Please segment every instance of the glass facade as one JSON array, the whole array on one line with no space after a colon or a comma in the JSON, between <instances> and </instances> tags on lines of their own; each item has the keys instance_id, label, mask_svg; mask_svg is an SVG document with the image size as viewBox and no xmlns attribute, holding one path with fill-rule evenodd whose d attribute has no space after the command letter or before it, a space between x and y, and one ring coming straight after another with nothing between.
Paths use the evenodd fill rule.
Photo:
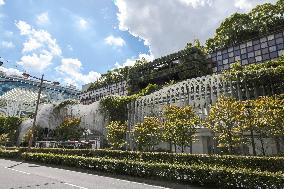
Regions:
<instances>
[{"instance_id":1,"label":"glass facade","mask_svg":"<svg viewBox=\"0 0 284 189\"><path fill-rule=\"evenodd\" d=\"M259 39L250 40L235 46L224 49L208 55L208 59L210 63L209 68L212 68L214 73L223 71L224 70L230 68L230 64L234 63L238 61L243 65L253 64L277 58L278 57L284 55L284 31L282 31L263 37Z\"/></svg>"}]
</instances>

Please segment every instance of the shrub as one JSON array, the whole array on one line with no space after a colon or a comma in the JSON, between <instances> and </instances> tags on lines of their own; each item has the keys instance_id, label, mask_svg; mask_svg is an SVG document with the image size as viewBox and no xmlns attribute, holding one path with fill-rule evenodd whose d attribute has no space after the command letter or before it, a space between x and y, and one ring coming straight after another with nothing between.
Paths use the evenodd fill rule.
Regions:
<instances>
[{"instance_id":1,"label":"shrub","mask_svg":"<svg viewBox=\"0 0 284 189\"><path fill-rule=\"evenodd\" d=\"M1 150L0 148L0 158L18 158L20 153L19 152L18 150Z\"/></svg>"},{"instance_id":2,"label":"shrub","mask_svg":"<svg viewBox=\"0 0 284 189\"><path fill-rule=\"evenodd\" d=\"M66 155L72 155L88 157L104 158L122 160L126 160L146 162L155 163L166 163L184 165L201 164L222 166L234 168L248 168L257 170L274 172L283 171L284 173L284 157L267 157L245 156L240 156L228 155L224 156L216 155L206 155L188 154L184 154L160 152L136 152L130 151L108 150L71 149L49 148L32 148L30 152L35 153L48 153ZM18 150L22 153L26 151L26 148L22 148Z\"/></svg>"},{"instance_id":3,"label":"shrub","mask_svg":"<svg viewBox=\"0 0 284 189\"><path fill-rule=\"evenodd\" d=\"M119 160L99 158L92 158L77 156L57 155L53 154L35 153L23 153L22 156L25 160L43 163L62 165L94 170L118 174L122 174L141 177L146 177L190 183L195 184L212 186L216 186L224 188L276 188L284 188L284 175L280 173L260 172L247 169L235 169L218 166L198 165L175 165L159 163L149 163L133 161Z\"/></svg>"}]
</instances>

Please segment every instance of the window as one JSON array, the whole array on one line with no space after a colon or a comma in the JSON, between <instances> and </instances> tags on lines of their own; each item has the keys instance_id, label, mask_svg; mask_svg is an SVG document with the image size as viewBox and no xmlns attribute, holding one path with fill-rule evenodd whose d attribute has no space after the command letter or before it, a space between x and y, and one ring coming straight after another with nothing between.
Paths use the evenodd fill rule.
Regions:
<instances>
[{"instance_id":1,"label":"window","mask_svg":"<svg viewBox=\"0 0 284 189\"><path fill-rule=\"evenodd\" d=\"M242 54L241 57L242 61L244 59L247 59L247 54Z\"/></svg>"},{"instance_id":2,"label":"window","mask_svg":"<svg viewBox=\"0 0 284 189\"><path fill-rule=\"evenodd\" d=\"M257 56L261 55L261 50L257 50L256 52L255 50L255 56Z\"/></svg>"},{"instance_id":3,"label":"window","mask_svg":"<svg viewBox=\"0 0 284 189\"><path fill-rule=\"evenodd\" d=\"M228 64L228 59L224 59L223 62L223 64Z\"/></svg>"},{"instance_id":4,"label":"window","mask_svg":"<svg viewBox=\"0 0 284 189\"><path fill-rule=\"evenodd\" d=\"M247 48L243 48L242 50L241 48L241 54L245 54L247 52L246 49Z\"/></svg>"},{"instance_id":5,"label":"window","mask_svg":"<svg viewBox=\"0 0 284 189\"><path fill-rule=\"evenodd\" d=\"M276 44L280 44L283 43L283 38L280 38L276 39Z\"/></svg>"},{"instance_id":6,"label":"window","mask_svg":"<svg viewBox=\"0 0 284 189\"><path fill-rule=\"evenodd\" d=\"M223 59L227 59L229 57L227 53L223 54Z\"/></svg>"},{"instance_id":7,"label":"window","mask_svg":"<svg viewBox=\"0 0 284 189\"><path fill-rule=\"evenodd\" d=\"M254 52L250 52L249 54L248 52L248 58L254 57Z\"/></svg>"},{"instance_id":8,"label":"window","mask_svg":"<svg viewBox=\"0 0 284 189\"><path fill-rule=\"evenodd\" d=\"M268 50L270 49L266 48L261 50L262 54L266 54L270 51Z\"/></svg>"},{"instance_id":9,"label":"window","mask_svg":"<svg viewBox=\"0 0 284 189\"><path fill-rule=\"evenodd\" d=\"M247 42L247 47L251 47L252 45L252 41L248 41L250 42Z\"/></svg>"},{"instance_id":10,"label":"window","mask_svg":"<svg viewBox=\"0 0 284 189\"><path fill-rule=\"evenodd\" d=\"M282 37L282 33L277 33L279 34L275 34L275 38L278 39L276 38L281 38Z\"/></svg>"},{"instance_id":11,"label":"window","mask_svg":"<svg viewBox=\"0 0 284 189\"><path fill-rule=\"evenodd\" d=\"M268 47L268 46L267 42L263 42L262 44L261 42L261 47L262 49Z\"/></svg>"},{"instance_id":12,"label":"window","mask_svg":"<svg viewBox=\"0 0 284 189\"><path fill-rule=\"evenodd\" d=\"M256 45L260 43L260 40L255 40L251 43L254 45Z\"/></svg>"},{"instance_id":13,"label":"window","mask_svg":"<svg viewBox=\"0 0 284 189\"><path fill-rule=\"evenodd\" d=\"M249 58L248 60L249 64L254 63L255 63L255 58Z\"/></svg>"},{"instance_id":14,"label":"window","mask_svg":"<svg viewBox=\"0 0 284 189\"><path fill-rule=\"evenodd\" d=\"M278 53L276 52L271 52L270 54L270 58L273 59L278 57Z\"/></svg>"},{"instance_id":15,"label":"window","mask_svg":"<svg viewBox=\"0 0 284 189\"><path fill-rule=\"evenodd\" d=\"M229 59L229 63L234 63L235 62L234 57L230 58Z\"/></svg>"},{"instance_id":16,"label":"window","mask_svg":"<svg viewBox=\"0 0 284 189\"><path fill-rule=\"evenodd\" d=\"M241 64L244 65L248 64L248 60L246 59L244 60L243 61L242 59Z\"/></svg>"},{"instance_id":17,"label":"window","mask_svg":"<svg viewBox=\"0 0 284 189\"><path fill-rule=\"evenodd\" d=\"M240 50L237 50L234 52L235 56L239 56L240 54Z\"/></svg>"},{"instance_id":18,"label":"window","mask_svg":"<svg viewBox=\"0 0 284 189\"><path fill-rule=\"evenodd\" d=\"M258 44L254 46L254 50L259 50L260 48L260 44Z\"/></svg>"},{"instance_id":19,"label":"window","mask_svg":"<svg viewBox=\"0 0 284 189\"><path fill-rule=\"evenodd\" d=\"M229 57L234 57L234 52L230 52L229 55Z\"/></svg>"},{"instance_id":20,"label":"window","mask_svg":"<svg viewBox=\"0 0 284 189\"><path fill-rule=\"evenodd\" d=\"M284 47L283 42L282 44L278 44L277 46L277 50L281 50L284 49Z\"/></svg>"},{"instance_id":21,"label":"window","mask_svg":"<svg viewBox=\"0 0 284 189\"><path fill-rule=\"evenodd\" d=\"M247 52L252 52L254 49L252 46L247 48Z\"/></svg>"},{"instance_id":22,"label":"window","mask_svg":"<svg viewBox=\"0 0 284 189\"><path fill-rule=\"evenodd\" d=\"M270 59L269 54L264 54L266 55L262 55L262 58L265 62L265 60L269 60Z\"/></svg>"},{"instance_id":23,"label":"window","mask_svg":"<svg viewBox=\"0 0 284 189\"><path fill-rule=\"evenodd\" d=\"M268 46L274 46L275 44L275 40L272 40L268 41Z\"/></svg>"},{"instance_id":24,"label":"window","mask_svg":"<svg viewBox=\"0 0 284 189\"><path fill-rule=\"evenodd\" d=\"M262 61L262 57L260 56L256 56L258 57L255 57L256 62L258 62Z\"/></svg>"},{"instance_id":25,"label":"window","mask_svg":"<svg viewBox=\"0 0 284 189\"><path fill-rule=\"evenodd\" d=\"M276 51L276 46L271 46L270 48L269 46L269 51L272 52Z\"/></svg>"},{"instance_id":26,"label":"window","mask_svg":"<svg viewBox=\"0 0 284 189\"><path fill-rule=\"evenodd\" d=\"M262 43L267 41L267 39L268 38L264 37L260 39L261 44Z\"/></svg>"}]
</instances>

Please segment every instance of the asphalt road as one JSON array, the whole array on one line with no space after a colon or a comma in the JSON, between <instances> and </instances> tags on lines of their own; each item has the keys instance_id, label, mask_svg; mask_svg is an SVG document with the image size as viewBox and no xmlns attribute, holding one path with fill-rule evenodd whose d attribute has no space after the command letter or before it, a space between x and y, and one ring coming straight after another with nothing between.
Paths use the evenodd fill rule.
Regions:
<instances>
[{"instance_id":1,"label":"asphalt road","mask_svg":"<svg viewBox=\"0 0 284 189\"><path fill-rule=\"evenodd\" d=\"M0 159L0 189L18 189L22 188L45 189L112 189L163 189L167 188L186 189L196 189L200 187L191 187L186 185L182 185L171 183L164 183L157 181L148 181L143 179L139 179L135 181L126 177L118 178L114 178L110 176L91 174L86 173L78 171L66 170L66 169L44 166L36 164L22 162L9 160Z\"/></svg>"}]
</instances>

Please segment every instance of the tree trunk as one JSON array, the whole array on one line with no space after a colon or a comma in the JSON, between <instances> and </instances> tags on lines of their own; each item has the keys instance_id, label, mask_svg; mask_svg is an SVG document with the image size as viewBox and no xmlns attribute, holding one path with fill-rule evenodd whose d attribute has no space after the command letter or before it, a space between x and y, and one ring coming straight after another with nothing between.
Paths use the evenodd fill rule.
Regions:
<instances>
[{"instance_id":1,"label":"tree trunk","mask_svg":"<svg viewBox=\"0 0 284 189\"><path fill-rule=\"evenodd\" d=\"M256 156L256 152L255 145L254 136L253 129L251 129L250 132L252 145L253 155Z\"/></svg>"},{"instance_id":2,"label":"tree trunk","mask_svg":"<svg viewBox=\"0 0 284 189\"><path fill-rule=\"evenodd\" d=\"M262 135L262 132L260 132L260 139L261 145L262 155L265 156L266 155L264 147L264 143Z\"/></svg>"},{"instance_id":3,"label":"tree trunk","mask_svg":"<svg viewBox=\"0 0 284 189\"><path fill-rule=\"evenodd\" d=\"M275 141L277 153L278 156L280 153L280 144L279 137L275 137Z\"/></svg>"}]
</instances>

